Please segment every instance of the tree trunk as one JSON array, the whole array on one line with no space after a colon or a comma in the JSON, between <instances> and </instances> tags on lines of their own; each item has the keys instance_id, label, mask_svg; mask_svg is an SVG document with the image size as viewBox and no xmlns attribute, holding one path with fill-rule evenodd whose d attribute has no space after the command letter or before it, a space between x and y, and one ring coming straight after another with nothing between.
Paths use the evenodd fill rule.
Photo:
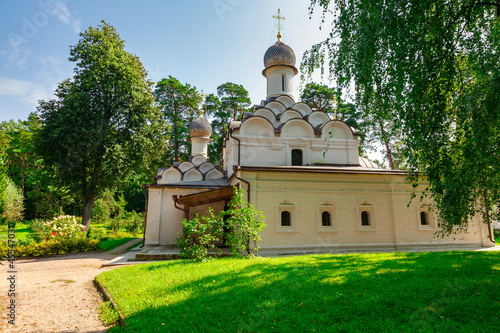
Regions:
<instances>
[{"instance_id":1,"label":"tree trunk","mask_svg":"<svg viewBox=\"0 0 500 333\"><path fill-rule=\"evenodd\" d=\"M82 223L85 226L86 230L89 230L91 218L91 215L95 197L91 197L89 198L83 202L83 206Z\"/></svg>"},{"instance_id":2,"label":"tree trunk","mask_svg":"<svg viewBox=\"0 0 500 333\"><path fill-rule=\"evenodd\" d=\"M488 231L488 238L489 238L491 242L495 243L495 241L492 234L491 227L491 221L489 213L489 208L486 189L484 190L483 191L483 197L484 201L485 213L486 220Z\"/></svg>"},{"instance_id":3,"label":"tree trunk","mask_svg":"<svg viewBox=\"0 0 500 333\"><path fill-rule=\"evenodd\" d=\"M387 157L389 162L390 169L394 170L395 169L393 160L392 155L391 148L390 150L389 140L385 131L383 124L381 120L379 120L380 130L381 128L381 134L385 145Z\"/></svg>"},{"instance_id":4,"label":"tree trunk","mask_svg":"<svg viewBox=\"0 0 500 333\"><path fill-rule=\"evenodd\" d=\"M179 150L179 139L180 131L178 131L178 122L174 120L172 134L173 132L174 142L174 162L178 162L180 161Z\"/></svg>"}]
</instances>

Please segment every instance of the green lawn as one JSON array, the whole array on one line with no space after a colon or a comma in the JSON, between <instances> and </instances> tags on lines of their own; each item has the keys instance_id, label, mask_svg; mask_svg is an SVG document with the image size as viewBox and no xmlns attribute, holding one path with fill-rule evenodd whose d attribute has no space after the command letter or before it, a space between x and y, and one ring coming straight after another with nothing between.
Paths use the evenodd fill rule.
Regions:
<instances>
[{"instance_id":1,"label":"green lawn","mask_svg":"<svg viewBox=\"0 0 500 333\"><path fill-rule=\"evenodd\" d=\"M106 252L110 250L118 247L132 240L138 238L136 237L129 237L125 238L115 239L101 241L99 248Z\"/></svg>"},{"instance_id":2,"label":"green lawn","mask_svg":"<svg viewBox=\"0 0 500 333\"><path fill-rule=\"evenodd\" d=\"M324 255L256 259L252 260L225 258L202 263L181 260L130 266L102 273L97 278L108 290L126 318L128 328L114 327L109 332L358 332L492 332L498 329L500 311L499 296L500 268L500 252L463 252Z\"/></svg>"},{"instance_id":3,"label":"green lawn","mask_svg":"<svg viewBox=\"0 0 500 333\"><path fill-rule=\"evenodd\" d=\"M119 232L116 236L113 236L109 228L106 224L92 224L91 227L95 228L99 227L103 227L107 229L110 236L113 237L117 237L117 239L113 239L101 241L99 248L100 249L106 252L111 250L126 243L131 240L142 237L142 231L135 234L129 233L123 230ZM16 239L21 240L26 239L28 234L31 232L31 228L27 225L22 223L16 223ZM0 237L7 236L8 230L8 226L3 226L0 230Z\"/></svg>"},{"instance_id":4,"label":"green lawn","mask_svg":"<svg viewBox=\"0 0 500 333\"><path fill-rule=\"evenodd\" d=\"M24 224L20 223L16 223L16 239L26 239L28 234L31 232L31 228L28 226ZM6 226L2 226L2 228L0 231L0 237L7 236L8 232L8 227Z\"/></svg>"}]
</instances>

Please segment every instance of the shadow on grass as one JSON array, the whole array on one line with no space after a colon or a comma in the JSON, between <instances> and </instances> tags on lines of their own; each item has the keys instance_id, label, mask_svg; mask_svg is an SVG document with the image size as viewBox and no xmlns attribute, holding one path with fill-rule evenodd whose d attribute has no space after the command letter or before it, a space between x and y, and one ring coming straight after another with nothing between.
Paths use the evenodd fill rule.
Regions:
<instances>
[{"instance_id":1,"label":"shadow on grass","mask_svg":"<svg viewBox=\"0 0 500 333\"><path fill-rule=\"evenodd\" d=\"M387 254L329 255L249 260L220 259L204 263L177 261L128 267L120 275L119 270L104 273L101 281L112 295L126 318L128 326L111 328L110 332L296 332L356 332L360 331L421 332L438 332L461 331L473 332L496 331L500 310L498 288L500 277L499 252L441 252L437 253L405 253ZM107 279L117 273L116 280Z\"/></svg>"}]
</instances>

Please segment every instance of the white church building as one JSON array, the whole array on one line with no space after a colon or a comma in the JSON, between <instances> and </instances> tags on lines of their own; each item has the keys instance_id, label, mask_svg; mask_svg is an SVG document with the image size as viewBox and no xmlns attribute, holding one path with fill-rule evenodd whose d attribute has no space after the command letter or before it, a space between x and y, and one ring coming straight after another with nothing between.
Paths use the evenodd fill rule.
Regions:
<instances>
[{"instance_id":1,"label":"white church building","mask_svg":"<svg viewBox=\"0 0 500 333\"><path fill-rule=\"evenodd\" d=\"M378 250L420 249L441 247L448 248L489 247L495 245L488 237L488 227L478 215L470 221L467 229L445 238L437 238L437 213L431 209L433 201L415 199L409 204L413 188L407 181L407 171L384 169L358 154L359 135L344 122L333 119L326 113L312 109L309 105L296 101L293 95L293 79L297 73L294 50L279 40L265 52L263 74L267 80L267 97L240 121L232 121L225 141L222 166L210 163L207 157L207 147L212 131L210 124L202 115L189 126L192 149L190 160L158 170L155 183L148 185L148 197L144 253L154 248L176 248L177 233L182 235L182 219L192 219L196 213L202 215L211 207L218 213L231 199L233 184L245 189L246 199L264 214L266 227L262 230L259 254L273 254Z\"/></svg>"}]
</instances>

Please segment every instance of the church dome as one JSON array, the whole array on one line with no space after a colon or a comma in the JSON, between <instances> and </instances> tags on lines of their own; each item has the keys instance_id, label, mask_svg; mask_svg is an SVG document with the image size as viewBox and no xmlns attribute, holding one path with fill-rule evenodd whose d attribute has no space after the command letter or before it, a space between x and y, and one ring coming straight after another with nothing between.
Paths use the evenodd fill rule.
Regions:
<instances>
[{"instance_id":1,"label":"church dome","mask_svg":"<svg viewBox=\"0 0 500 333\"><path fill-rule=\"evenodd\" d=\"M189 127L189 131L190 137L205 137L209 138L211 136L212 132L212 128L210 124L203 116L204 115L201 115L191 123Z\"/></svg>"},{"instance_id":2,"label":"church dome","mask_svg":"<svg viewBox=\"0 0 500 333\"><path fill-rule=\"evenodd\" d=\"M297 69L295 67L296 58L294 52L292 48L280 41L279 41L270 47L269 47L264 56L264 65L266 69L272 66L282 65L289 66L293 67L295 72L297 73Z\"/></svg>"}]
</instances>

